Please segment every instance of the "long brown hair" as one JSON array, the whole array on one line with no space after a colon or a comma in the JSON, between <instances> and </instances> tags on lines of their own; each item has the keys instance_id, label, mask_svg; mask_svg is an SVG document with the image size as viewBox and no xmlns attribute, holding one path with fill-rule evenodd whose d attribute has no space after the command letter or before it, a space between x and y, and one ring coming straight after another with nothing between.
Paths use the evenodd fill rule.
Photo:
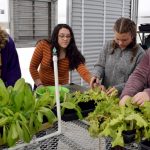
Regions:
<instances>
[{"instance_id":1,"label":"long brown hair","mask_svg":"<svg viewBox=\"0 0 150 150\"><path fill-rule=\"evenodd\" d=\"M138 46L136 42L136 25L131 19L122 17L118 19L117 20L114 25L114 31L116 31L116 32L121 34L124 33L128 33L128 32L132 35L133 39L132 41L127 47L132 49L132 52L131 63L136 55L138 48ZM117 43L116 44L115 40L113 40L113 45L112 43L113 51L110 53L113 54L115 50L115 48L118 48L119 47Z\"/></svg>"},{"instance_id":2,"label":"long brown hair","mask_svg":"<svg viewBox=\"0 0 150 150\"><path fill-rule=\"evenodd\" d=\"M0 49L4 48L6 44L8 41L8 37L9 37L6 31L4 30L0 27Z\"/></svg>"},{"instance_id":3,"label":"long brown hair","mask_svg":"<svg viewBox=\"0 0 150 150\"><path fill-rule=\"evenodd\" d=\"M57 55L59 56L60 52L58 41L58 34L60 30L60 29L64 28L69 30L71 37L70 43L69 44L67 48L66 49L66 56L68 57L69 61L69 69L72 70L76 69L81 63L84 64L85 64L85 59L84 57L79 50L76 44L73 31L71 27L69 25L65 24L58 24L55 26L50 39L46 40L45 38L44 40L49 43L52 47L51 51L55 47L57 51ZM53 60L51 63L52 67L53 65Z\"/></svg>"}]
</instances>

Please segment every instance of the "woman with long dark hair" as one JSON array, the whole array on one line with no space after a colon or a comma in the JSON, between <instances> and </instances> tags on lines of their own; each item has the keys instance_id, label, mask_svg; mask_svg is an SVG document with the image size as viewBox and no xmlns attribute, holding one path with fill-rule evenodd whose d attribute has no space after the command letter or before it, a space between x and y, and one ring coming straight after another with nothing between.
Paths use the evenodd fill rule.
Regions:
<instances>
[{"instance_id":1,"label":"woman with long dark hair","mask_svg":"<svg viewBox=\"0 0 150 150\"><path fill-rule=\"evenodd\" d=\"M37 87L43 85L45 86L50 85L54 85L54 71L52 58L53 56L53 48L55 47L57 51L58 61L58 72L59 84L63 85L68 83L69 81L69 71L76 69L80 75L86 82L90 83L91 75L85 65L85 59L78 49L76 45L74 35L72 30L70 26L66 24L58 24L54 29L50 40L42 40L37 43L36 48L32 57L30 65L30 72L35 84ZM38 71L38 69L39 65L40 67Z\"/></svg>"},{"instance_id":2,"label":"woman with long dark hair","mask_svg":"<svg viewBox=\"0 0 150 150\"><path fill-rule=\"evenodd\" d=\"M140 46L140 45L136 43L136 26L134 22L128 18L120 17L122 18L117 19L117 20L114 25L114 39L110 41L107 41L103 48L100 51L99 57L95 65L94 75L91 80L91 84L90 82L91 87L96 87L94 86L100 85L100 88L105 91L109 94L115 91L118 91L119 93L120 94L129 76L133 71L139 62L144 53L144 51ZM101 79L101 83L99 82Z\"/></svg>"}]
</instances>

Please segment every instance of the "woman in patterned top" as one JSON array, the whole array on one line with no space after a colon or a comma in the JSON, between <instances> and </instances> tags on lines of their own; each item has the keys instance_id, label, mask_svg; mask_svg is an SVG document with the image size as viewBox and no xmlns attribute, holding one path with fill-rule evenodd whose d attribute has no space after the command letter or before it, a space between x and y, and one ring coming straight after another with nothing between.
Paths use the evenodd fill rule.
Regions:
<instances>
[{"instance_id":1,"label":"woman in patterned top","mask_svg":"<svg viewBox=\"0 0 150 150\"><path fill-rule=\"evenodd\" d=\"M85 59L80 52L77 47L75 41L74 35L72 30L70 26L66 24L58 24L54 29L50 40L42 40L38 42L30 63L30 72L35 84L37 87L41 86L54 85L54 76L53 59L52 61L53 53L53 48L55 47L57 51L58 61L58 74L59 84L63 85L68 83L69 79L69 71L72 70L76 69L77 71L80 75L86 82L90 83L91 75L85 65ZM39 71L38 69L39 66Z\"/></svg>"},{"instance_id":2,"label":"woman in patterned top","mask_svg":"<svg viewBox=\"0 0 150 150\"><path fill-rule=\"evenodd\" d=\"M90 83L91 87L96 87L94 86L100 85L100 88L105 91L109 94L113 92L118 91L120 96L121 91L124 87L125 83L127 80L129 76L133 71L139 62L144 53L144 51L136 42L136 26L134 22L128 18L121 17L115 22L114 29L114 39L110 41L108 41L100 51L98 60L94 67L95 71ZM101 80L101 83L98 82Z\"/></svg>"}]
</instances>

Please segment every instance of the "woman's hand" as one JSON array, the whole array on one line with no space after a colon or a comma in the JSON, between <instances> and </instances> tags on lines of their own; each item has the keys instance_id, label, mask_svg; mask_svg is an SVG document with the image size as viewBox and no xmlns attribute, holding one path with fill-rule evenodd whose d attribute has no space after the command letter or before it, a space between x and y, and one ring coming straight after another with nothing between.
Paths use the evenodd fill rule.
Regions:
<instances>
[{"instance_id":1,"label":"woman's hand","mask_svg":"<svg viewBox=\"0 0 150 150\"><path fill-rule=\"evenodd\" d=\"M126 95L120 100L119 105L121 106L125 106L126 100L132 98L130 96Z\"/></svg>"},{"instance_id":2,"label":"woman's hand","mask_svg":"<svg viewBox=\"0 0 150 150\"><path fill-rule=\"evenodd\" d=\"M97 86L101 89L99 90L106 92L106 89L104 85L99 85Z\"/></svg>"},{"instance_id":3,"label":"woman's hand","mask_svg":"<svg viewBox=\"0 0 150 150\"><path fill-rule=\"evenodd\" d=\"M43 84L40 79L37 79L34 81L36 86L39 87L43 86Z\"/></svg>"},{"instance_id":4,"label":"woman's hand","mask_svg":"<svg viewBox=\"0 0 150 150\"><path fill-rule=\"evenodd\" d=\"M98 77L94 76L93 78L92 76L90 83L90 87L92 88L96 87L100 85L100 81Z\"/></svg>"},{"instance_id":5,"label":"woman's hand","mask_svg":"<svg viewBox=\"0 0 150 150\"><path fill-rule=\"evenodd\" d=\"M112 88L108 88L106 91L107 95L112 95L110 94L115 93L117 95L118 94L118 90L114 87L110 87Z\"/></svg>"},{"instance_id":6,"label":"woman's hand","mask_svg":"<svg viewBox=\"0 0 150 150\"><path fill-rule=\"evenodd\" d=\"M133 104L142 105L140 106L144 105L145 100L146 101L150 101L150 98L147 92L140 92L136 94L132 99L132 102Z\"/></svg>"}]
</instances>

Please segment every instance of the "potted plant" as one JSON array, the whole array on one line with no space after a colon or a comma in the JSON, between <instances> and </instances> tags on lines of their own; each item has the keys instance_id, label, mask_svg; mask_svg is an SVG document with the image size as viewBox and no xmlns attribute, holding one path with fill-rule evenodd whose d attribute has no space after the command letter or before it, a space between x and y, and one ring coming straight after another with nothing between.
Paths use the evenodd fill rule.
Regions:
<instances>
[{"instance_id":1,"label":"potted plant","mask_svg":"<svg viewBox=\"0 0 150 150\"><path fill-rule=\"evenodd\" d=\"M54 106L56 104L55 101L56 103L55 98L55 86L43 86L41 87L36 89L35 94L36 92L37 97L39 97L43 95L44 93L49 92L51 98L54 99ZM60 100L60 102L63 102L64 96L66 93L69 93L69 89L65 87L61 86L59 86Z\"/></svg>"},{"instance_id":2,"label":"potted plant","mask_svg":"<svg viewBox=\"0 0 150 150\"><path fill-rule=\"evenodd\" d=\"M82 92L78 91L71 93L66 94L62 103L61 104L62 119L66 121L74 120L77 119L81 119L85 118L88 114L89 113L93 111L95 109L97 97L96 98L95 93L98 97L98 95L94 90L90 89L91 90L87 90Z\"/></svg>"},{"instance_id":3,"label":"potted plant","mask_svg":"<svg viewBox=\"0 0 150 150\"><path fill-rule=\"evenodd\" d=\"M149 117L150 111L150 102L148 101L147 103L146 101L142 107L140 107L141 113L142 111L143 116L147 121L148 122L148 126L144 128L143 128L141 132L142 132L142 139L139 144L139 149L142 150L149 150L150 148L150 115Z\"/></svg>"},{"instance_id":4,"label":"potted plant","mask_svg":"<svg viewBox=\"0 0 150 150\"><path fill-rule=\"evenodd\" d=\"M2 80L0 80L0 122L1 134L0 139L2 143L2 144L6 144L10 147L15 145L18 140L22 140L25 142L30 142L34 134L38 132L42 126L43 120L43 116L46 116L50 124L53 124L57 119L53 112L51 110L51 101L49 98L49 94L45 93L42 97L38 98L37 99L29 86L22 77L15 83L14 87L10 86L6 88Z\"/></svg>"},{"instance_id":5,"label":"potted plant","mask_svg":"<svg viewBox=\"0 0 150 150\"><path fill-rule=\"evenodd\" d=\"M138 106L133 105L130 100L128 100L127 105L122 107L118 107L119 102L119 98L115 96L109 96L105 93L103 93L104 97L104 99L97 103L97 105L94 111L87 116L89 117L86 118L89 123L89 131L91 135L91 136L95 136L97 137L102 136L107 137L111 137L111 141L112 147L119 146L124 147L126 143L124 142L128 143L132 141L127 141L126 138L127 134L126 136L124 133L130 131L130 132L134 130L135 134L128 135L128 138L131 137L132 140L136 140L138 142L140 141L143 133L142 132L143 129L147 129L148 127L148 122L146 118L144 118L143 114Z\"/></svg>"}]
</instances>

